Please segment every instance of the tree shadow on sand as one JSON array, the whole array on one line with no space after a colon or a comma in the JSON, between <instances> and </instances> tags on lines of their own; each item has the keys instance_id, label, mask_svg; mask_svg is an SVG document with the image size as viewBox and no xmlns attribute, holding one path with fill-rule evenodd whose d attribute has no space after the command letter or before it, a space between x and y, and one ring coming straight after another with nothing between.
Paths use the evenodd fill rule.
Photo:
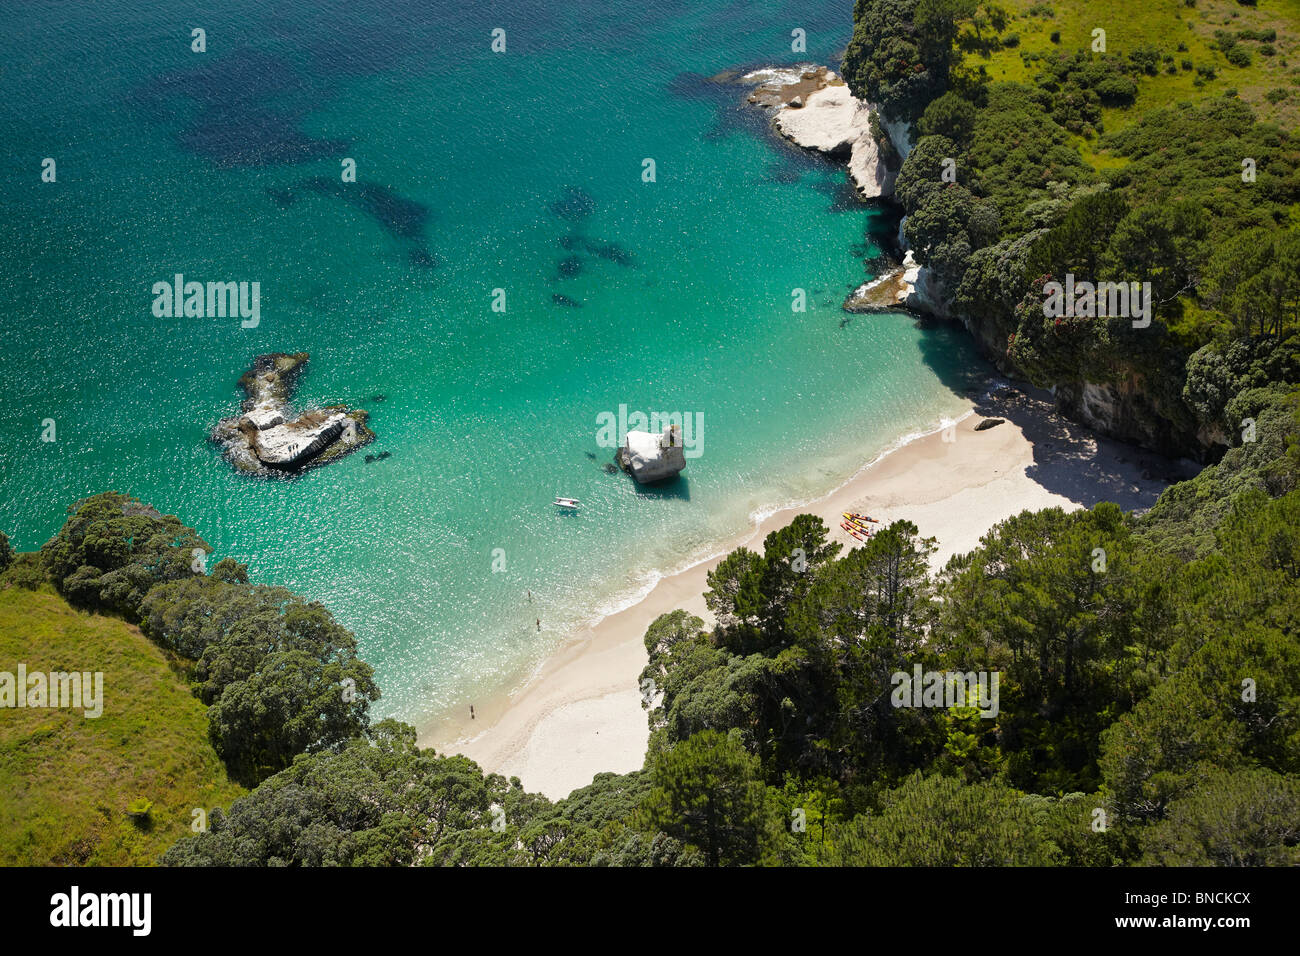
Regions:
<instances>
[{"instance_id":1,"label":"tree shadow on sand","mask_svg":"<svg viewBox=\"0 0 1300 956\"><path fill-rule=\"evenodd\" d=\"M918 343L923 361L953 393L973 400L976 414L988 418L1000 418L1020 429L1032 446L1032 463L1026 468L1025 475L1046 490L1088 508L1104 501L1113 501L1126 510L1146 510L1170 483L1189 477L1197 468L1188 461L1177 460L1105 437L1057 413L1051 393L1027 383L1008 379L975 352L973 342L954 340L966 333L937 320L914 319L923 333ZM969 355L969 361L954 361L954 348ZM981 432L972 432L959 440L979 440Z\"/></svg>"}]
</instances>

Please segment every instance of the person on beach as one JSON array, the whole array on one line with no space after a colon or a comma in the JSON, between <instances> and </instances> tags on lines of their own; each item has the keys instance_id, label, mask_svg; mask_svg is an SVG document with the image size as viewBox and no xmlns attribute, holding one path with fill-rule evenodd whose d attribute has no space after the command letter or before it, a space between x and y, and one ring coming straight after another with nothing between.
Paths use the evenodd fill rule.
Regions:
<instances>
[{"instance_id":1,"label":"person on beach","mask_svg":"<svg viewBox=\"0 0 1300 956\"><path fill-rule=\"evenodd\" d=\"M540 633L541 628L540 621L540 619L537 619L536 622L537 629Z\"/></svg>"},{"instance_id":2,"label":"person on beach","mask_svg":"<svg viewBox=\"0 0 1300 956\"><path fill-rule=\"evenodd\" d=\"M471 719L474 720L475 719L475 715L474 706L471 704L469 708L470 710L471 715Z\"/></svg>"}]
</instances>

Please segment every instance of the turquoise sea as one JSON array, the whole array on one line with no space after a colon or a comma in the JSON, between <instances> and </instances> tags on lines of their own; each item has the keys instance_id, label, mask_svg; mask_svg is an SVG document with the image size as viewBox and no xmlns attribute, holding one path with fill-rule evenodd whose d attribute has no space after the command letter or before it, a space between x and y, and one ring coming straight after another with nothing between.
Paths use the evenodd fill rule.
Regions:
<instances>
[{"instance_id":1,"label":"turquoise sea","mask_svg":"<svg viewBox=\"0 0 1300 956\"><path fill-rule=\"evenodd\" d=\"M68 503L106 488L130 493L195 526L217 551L247 563L255 580L283 584L325 604L355 633L385 692L377 710L417 722L517 681L579 624L638 595L660 574L710 553L767 509L824 494L904 434L931 428L963 407L962 393L983 370L964 335L899 316L849 317L838 309L845 292L865 280L895 221L853 198L842 169L776 141L741 87L708 81L722 70L809 61L835 64L850 34L851 0L763 3L726 0L520 0L482 4L378 0L25 2L0 2L6 95L0 102L2 355L0 417L0 525L20 549L35 549L59 527ZM205 435L238 405L237 380L257 353L310 351L299 402L344 402L369 410L378 439L365 452L291 480L262 481L235 474ZM598 414L628 409L701 414L704 451L672 487L647 491L604 468L612 453L596 444ZM260 281L261 323L252 330L229 318L154 318L151 286L178 273L202 281ZM549 504L557 492L583 499L580 515L563 517ZM342 159L357 161L357 183L341 182ZM807 31L807 53L791 52L793 29ZM807 312L791 311L793 289L807 290ZM40 181L45 157L56 160L56 182ZM206 53L191 51L193 29L205 30ZM493 29L505 30L506 52L491 51ZM493 289L505 289L506 312L492 311ZM40 441L45 420L54 419L57 441ZM655 160L656 182L642 181L644 159Z\"/></svg>"}]
</instances>

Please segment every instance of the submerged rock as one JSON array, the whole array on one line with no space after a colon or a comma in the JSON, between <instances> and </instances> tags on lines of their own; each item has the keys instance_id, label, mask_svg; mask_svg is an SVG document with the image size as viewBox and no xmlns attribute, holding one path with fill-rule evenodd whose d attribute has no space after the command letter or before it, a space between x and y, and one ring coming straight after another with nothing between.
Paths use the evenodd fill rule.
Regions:
<instances>
[{"instance_id":1,"label":"submerged rock","mask_svg":"<svg viewBox=\"0 0 1300 956\"><path fill-rule=\"evenodd\" d=\"M373 440L376 436L366 425L368 414L363 410L353 410L340 406L310 409L293 416L289 406L297 376L308 360L308 352L291 354L271 353L259 356L238 382L248 396L241 405L240 414L222 419L212 430L210 438L222 446L228 458L240 471L267 476L291 474L341 457Z\"/></svg>"},{"instance_id":2,"label":"submerged rock","mask_svg":"<svg viewBox=\"0 0 1300 956\"><path fill-rule=\"evenodd\" d=\"M640 431L628 431L624 446L618 450L616 457L619 465L637 481L644 484L663 481L674 477L684 469L686 462L679 429L675 426L668 426L661 435Z\"/></svg>"}]
</instances>

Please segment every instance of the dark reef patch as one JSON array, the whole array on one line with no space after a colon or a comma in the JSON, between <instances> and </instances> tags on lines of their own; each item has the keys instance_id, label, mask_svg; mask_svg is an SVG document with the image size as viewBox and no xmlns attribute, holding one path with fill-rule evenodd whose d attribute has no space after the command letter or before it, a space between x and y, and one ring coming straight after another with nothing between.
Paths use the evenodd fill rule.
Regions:
<instances>
[{"instance_id":1,"label":"dark reef patch","mask_svg":"<svg viewBox=\"0 0 1300 956\"><path fill-rule=\"evenodd\" d=\"M590 217L595 210L595 199L583 190L574 186L567 186L561 198L551 203L548 208L553 216L568 222L580 222Z\"/></svg>"},{"instance_id":2,"label":"dark reef patch","mask_svg":"<svg viewBox=\"0 0 1300 956\"><path fill-rule=\"evenodd\" d=\"M580 251L592 256L627 267L636 267L636 259L628 250L613 241L595 240L576 233L558 237L557 242L565 251Z\"/></svg>"},{"instance_id":3,"label":"dark reef patch","mask_svg":"<svg viewBox=\"0 0 1300 956\"><path fill-rule=\"evenodd\" d=\"M426 249L422 248L414 248L409 251L408 256L408 260L413 267L425 269L430 269L434 268L438 265L438 261L436 257Z\"/></svg>"},{"instance_id":4,"label":"dark reef patch","mask_svg":"<svg viewBox=\"0 0 1300 956\"><path fill-rule=\"evenodd\" d=\"M422 244L432 211L424 204L401 195L388 187L369 182L347 183L327 177L319 176L307 179L286 188L267 188L266 193L279 209L289 209L305 196L321 196L339 200L361 211L377 222L389 235L401 241L414 243L407 251L407 263L414 268L433 269L439 265L438 257Z\"/></svg>"},{"instance_id":5,"label":"dark reef patch","mask_svg":"<svg viewBox=\"0 0 1300 956\"><path fill-rule=\"evenodd\" d=\"M557 269L561 278L571 278L580 275L584 268L582 259L578 256L569 256L559 262Z\"/></svg>"},{"instance_id":6,"label":"dark reef patch","mask_svg":"<svg viewBox=\"0 0 1300 956\"><path fill-rule=\"evenodd\" d=\"M430 210L422 203L402 196L388 187L369 182L347 183L326 177L314 177L292 187L294 191L337 198L364 212L381 225L390 235L400 239L422 239L430 217Z\"/></svg>"},{"instance_id":7,"label":"dark reef patch","mask_svg":"<svg viewBox=\"0 0 1300 956\"><path fill-rule=\"evenodd\" d=\"M208 61L194 68L167 72L135 88L130 101L157 122L165 123L179 115L188 117L175 133L178 146L220 168L262 167L302 163L344 152L351 140L311 136L300 129L301 118L322 106L329 96L321 83L311 82L286 58L263 50L245 49ZM185 101L197 109L184 108Z\"/></svg>"},{"instance_id":8,"label":"dark reef patch","mask_svg":"<svg viewBox=\"0 0 1300 956\"><path fill-rule=\"evenodd\" d=\"M594 256L627 267L634 267L636 263L631 253L614 242L599 242L587 241L585 245L586 252Z\"/></svg>"},{"instance_id":9,"label":"dark reef patch","mask_svg":"<svg viewBox=\"0 0 1300 956\"><path fill-rule=\"evenodd\" d=\"M580 308L582 303L561 294L556 293L552 295L552 300L554 304L572 308Z\"/></svg>"},{"instance_id":10,"label":"dark reef patch","mask_svg":"<svg viewBox=\"0 0 1300 956\"><path fill-rule=\"evenodd\" d=\"M180 131L177 136L178 143L185 150L206 159L218 168L255 168L299 164L345 153L350 145L349 140L316 138L299 131L295 116L263 110L247 112L225 107L217 107L205 111L198 121Z\"/></svg>"}]
</instances>

